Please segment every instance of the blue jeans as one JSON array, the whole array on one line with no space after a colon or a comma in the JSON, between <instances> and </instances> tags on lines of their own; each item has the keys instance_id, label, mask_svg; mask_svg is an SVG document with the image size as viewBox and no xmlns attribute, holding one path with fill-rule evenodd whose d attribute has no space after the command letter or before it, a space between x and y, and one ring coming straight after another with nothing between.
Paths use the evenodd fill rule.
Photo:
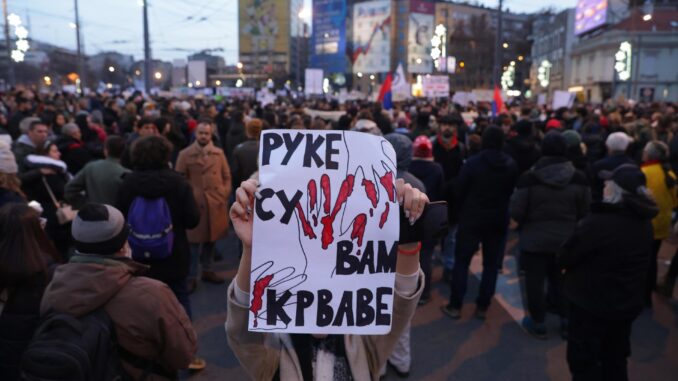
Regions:
<instances>
[{"instance_id":1,"label":"blue jeans","mask_svg":"<svg viewBox=\"0 0 678 381\"><path fill-rule=\"evenodd\" d=\"M180 304L184 307L186 313L192 321L192 311L189 296L187 284L187 280L185 277L184 279L166 282L175 295Z\"/></svg>"},{"instance_id":2,"label":"blue jeans","mask_svg":"<svg viewBox=\"0 0 678 381\"><path fill-rule=\"evenodd\" d=\"M506 242L506 226L500 227L485 226L481 227L468 227L460 226L457 232L456 259L452 275L450 303L453 308L461 308L467 288L469 265L474 254L482 243L483 269L479 292L476 301L477 308L487 309L495 292L499 259L503 254Z\"/></svg>"},{"instance_id":3,"label":"blue jeans","mask_svg":"<svg viewBox=\"0 0 678 381\"><path fill-rule=\"evenodd\" d=\"M448 233L443 239L441 250L441 257L444 270L450 271L454 268L455 260L456 241L457 231L458 225L450 225Z\"/></svg>"}]
</instances>

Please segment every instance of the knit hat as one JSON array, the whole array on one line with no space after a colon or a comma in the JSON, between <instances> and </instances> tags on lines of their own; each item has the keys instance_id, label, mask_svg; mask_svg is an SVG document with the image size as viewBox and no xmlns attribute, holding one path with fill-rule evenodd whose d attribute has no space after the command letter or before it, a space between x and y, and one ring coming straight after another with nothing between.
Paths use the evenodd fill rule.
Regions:
<instances>
[{"instance_id":1,"label":"knit hat","mask_svg":"<svg viewBox=\"0 0 678 381\"><path fill-rule=\"evenodd\" d=\"M433 157L431 140L427 137L422 135L416 138L413 144L413 157L420 158L431 158Z\"/></svg>"},{"instance_id":2,"label":"knit hat","mask_svg":"<svg viewBox=\"0 0 678 381\"><path fill-rule=\"evenodd\" d=\"M498 127L494 126L490 126L483 132L482 136L481 149L495 149L500 150L503 145L505 137L503 131Z\"/></svg>"},{"instance_id":3,"label":"knit hat","mask_svg":"<svg viewBox=\"0 0 678 381\"><path fill-rule=\"evenodd\" d=\"M81 253L88 254L111 255L117 253L124 246L128 236L128 229L124 217L120 211L109 205L89 203L79 210L72 224L72 234L74 241L76 250Z\"/></svg>"},{"instance_id":4,"label":"knit hat","mask_svg":"<svg viewBox=\"0 0 678 381\"><path fill-rule=\"evenodd\" d=\"M18 170L17 164L13 153L9 144L3 140L0 140L0 173L11 174L17 174Z\"/></svg>"},{"instance_id":5,"label":"knit hat","mask_svg":"<svg viewBox=\"0 0 678 381\"><path fill-rule=\"evenodd\" d=\"M544 137L542 141L542 154L545 156L565 156L567 149L567 143L565 137L560 132L556 131L549 131Z\"/></svg>"},{"instance_id":6,"label":"knit hat","mask_svg":"<svg viewBox=\"0 0 678 381\"><path fill-rule=\"evenodd\" d=\"M545 128L546 131L548 131L552 129L561 129L563 128L562 124L559 120L555 119L551 119L547 121Z\"/></svg>"},{"instance_id":7,"label":"knit hat","mask_svg":"<svg viewBox=\"0 0 678 381\"><path fill-rule=\"evenodd\" d=\"M391 133L384 136L384 137L393 147L396 153L397 169L402 170L406 170L408 169L412 159L412 142L409 138L402 134L396 133Z\"/></svg>"},{"instance_id":8,"label":"knit hat","mask_svg":"<svg viewBox=\"0 0 678 381\"><path fill-rule=\"evenodd\" d=\"M573 130L567 130L563 132L562 131L562 136L565 138L566 144L568 148L578 146L581 144L581 138L578 132L577 132Z\"/></svg>"},{"instance_id":9,"label":"knit hat","mask_svg":"<svg viewBox=\"0 0 678 381\"><path fill-rule=\"evenodd\" d=\"M606 142L606 146L610 151L615 152L626 152L628 145L634 140L624 132L614 132L608 136Z\"/></svg>"}]
</instances>

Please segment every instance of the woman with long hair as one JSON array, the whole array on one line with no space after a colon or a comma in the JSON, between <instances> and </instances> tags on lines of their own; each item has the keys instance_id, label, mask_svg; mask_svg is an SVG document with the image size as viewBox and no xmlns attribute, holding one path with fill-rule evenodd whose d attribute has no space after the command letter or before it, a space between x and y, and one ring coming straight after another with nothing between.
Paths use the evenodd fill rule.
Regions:
<instances>
[{"instance_id":1,"label":"woman with long hair","mask_svg":"<svg viewBox=\"0 0 678 381\"><path fill-rule=\"evenodd\" d=\"M25 203L25 196L21 189L21 182L18 176L17 177L18 168L15 157L10 148L9 144L3 141L0 141L0 207L12 202Z\"/></svg>"},{"instance_id":2,"label":"woman with long hair","mask_svg":"<svg viewBox=\"0 0 678 381\"><path fill-rule=\"evenodd\" d=\"M38 325L40 314L40 304L43 293L51 277L51 267L58 259L54 248L41 226L41 219L35 210L24 204L10 203L0 209L0 380L18 380L20 359Z\"/></svg>"}]
</instances>

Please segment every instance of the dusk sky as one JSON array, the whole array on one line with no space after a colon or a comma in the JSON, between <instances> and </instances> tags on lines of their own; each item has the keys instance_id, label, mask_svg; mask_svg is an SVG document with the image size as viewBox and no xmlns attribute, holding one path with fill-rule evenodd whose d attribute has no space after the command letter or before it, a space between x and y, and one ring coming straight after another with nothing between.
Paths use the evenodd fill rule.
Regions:
<instances>
[{"instance_id":1,"label":"dusk sky","mask_svg":"<svg viewBox=\"0 0 678 381\"><path fill-rule=\"evenodd\" d=\"M227 63L233 64L238 60L237 0L147 0L149 5L149 17L153 57L168 60L185 57L200 50L222 48L223 52L214 53L225 57ZM141 0L79 0L79 7L86 54L93 54L101 51L112 50L134 55L136 60L143 58L143 37ZM74 0L8 0L8 11L19 15L27 26L31 38L69 48L75 49L75 31L68 26L74 19ZM512 11L536 11L551 5L557 9L574 6L576 0L553 1L505 0L505 5ZM487 6L496 6L497 0L480 1ZM312 0L305 0L309 7Z\"/></svg>"}]
</instances>

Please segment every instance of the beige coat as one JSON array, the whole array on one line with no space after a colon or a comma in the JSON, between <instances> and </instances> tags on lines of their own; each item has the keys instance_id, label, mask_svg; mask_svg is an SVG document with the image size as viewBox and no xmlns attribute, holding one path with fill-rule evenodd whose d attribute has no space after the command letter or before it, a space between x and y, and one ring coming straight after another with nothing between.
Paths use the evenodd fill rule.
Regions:
<instances>
[{"instance_id":1,"label":"beige coat","mask_svg":"<svg viewBox=\"0 0 678 381\"><path fill-rule=\"evenodd\" d=\"M227 293L228 306L227 311L226 332L229 345L248 375L255 381L270 381L280 367L280 381L303 381L301 366L288 334L248 332L249 307L236 302L234 294L235 281L230 284ZM414 315L418 301L423 290L424 274L420 269L418 290L411 296L405 297L395 292L391 332L385 335L344 335L344 341L347 358L355 381L378 381L380 370L392 352L401 334Z\"/></svg>"},{"instance_id":2,"label":"beige coat","mask_svg":"<svg viewBox=\"0 0 678 381\"><path fill-rule=\"evenodd\" d=\"M194 229L187 231L189 243L197 243L214 242L226 235L229 225L228 202L231 191L231 175L229 166L222 150L210 144L202 148L195 142L180 152L176 164L176 171L184 175L192 187L195 199L200 211L201 216L199 225Z\"/></svg>"}]
</instances>

